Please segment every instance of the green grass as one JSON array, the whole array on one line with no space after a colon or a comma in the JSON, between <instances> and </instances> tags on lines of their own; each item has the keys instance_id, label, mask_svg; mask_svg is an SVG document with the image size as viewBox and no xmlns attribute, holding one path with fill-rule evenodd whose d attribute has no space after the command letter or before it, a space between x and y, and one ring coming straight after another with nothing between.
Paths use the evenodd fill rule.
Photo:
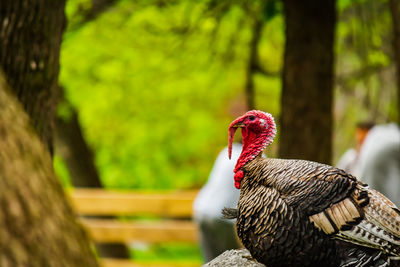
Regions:
<instances>
[{"instance_id":1,"label":"green grass","mask_svg":"<svg viewBox=\"0 0 400 267\"><path fill-rule=\"evenodd\" d=\"M202 260L200 249L197 244L184 244L180 243L158 244L150 245L137 243L132 245L131 252L131 258L136 261L147 262L145 261L154 262L191 262L201 264Z\"/></svg>"}]
</instances>

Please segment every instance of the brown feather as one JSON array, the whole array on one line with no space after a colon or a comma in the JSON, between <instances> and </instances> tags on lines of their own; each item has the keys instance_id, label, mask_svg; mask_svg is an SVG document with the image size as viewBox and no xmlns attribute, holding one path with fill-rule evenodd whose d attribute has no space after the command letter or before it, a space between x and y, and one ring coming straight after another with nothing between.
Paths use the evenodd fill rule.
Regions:
<instances>
[{"instance_id":1,"label":"brown feather","mask_svg":"<svg viewBox=\"0 0 400 267\"><path fill-rule=\"evenodd\" d=\"M311 222L314 222L315 226L317 227L327 234L330 235L335 233L335 229L330 221L324 213L325 212L320 212L320 213L313 215L309 217Z\"/></svg>"},{"instance_id":2,"label":"brown feather","mask_svg":"<svg viewBox=\"0 0 400 267\"><path fill-rule=\"evenodd\" d=\"M257 157L252 161L248 162L243 169L245 175L241 184L241 193L238 208L237 232L243 244L249 249L256 259L272 266L280 266L282 258L287 261L286 266L299 266L308 261L315 262L323 262L328 259L334 260L331 240L336 239L382 251L385 255L400 256L400 214L397 208L384 196L356 180L356 178L340 170L330 166L308 161L292 160L268 159Z\"/></svg>"}]
</instances>

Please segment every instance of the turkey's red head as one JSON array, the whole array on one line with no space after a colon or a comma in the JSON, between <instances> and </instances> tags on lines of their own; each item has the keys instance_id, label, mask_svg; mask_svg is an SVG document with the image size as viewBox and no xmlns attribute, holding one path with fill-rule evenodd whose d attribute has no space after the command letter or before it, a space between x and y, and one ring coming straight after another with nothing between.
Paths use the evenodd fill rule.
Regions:
<instances>
[{"instance_id":1,"label":"turkey's red head","mask_svg":"<svg viewBox=\"0 0 400 267\"><path fill-rule=\"evenodd\" d=\"M242 152L238 160L234 171L235 173L235 186L240 189L240 182L243 177L243 173L239 169L244 166L247 162L253 159L258 155L272 142L276 132L276 126L273 118L271 114L257 110L253 110L246 113L232 122L229 127L229 144L228 148L229 158L231 158L233 138L237 128L241 128L243 144Z\"/></svg>"}]
</instances>

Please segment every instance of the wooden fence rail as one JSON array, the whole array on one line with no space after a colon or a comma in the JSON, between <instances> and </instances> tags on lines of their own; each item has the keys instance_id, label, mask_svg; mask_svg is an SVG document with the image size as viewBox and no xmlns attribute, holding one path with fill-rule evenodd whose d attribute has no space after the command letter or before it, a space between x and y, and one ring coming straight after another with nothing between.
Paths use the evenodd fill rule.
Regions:
<instances>
[{"instance_id":1,"label":"wooden fence rail","mask_svg":"<svg viewBox=\"0 0 400 267\"><path fill-rule=\"evenodd\" d=\"M124 216L124 220L91 218L85 217L81 219L91 238L96 242L100 243L115 242L125 243L136 241L151 243L182 242L197 243L198 239L198 234L196 226L192 220L192 203L198 191L171 191L165 192L129 191L109 191L97 189L75 189L69 193L69 197L71 204L78 215L83 216ZM149 264L140 264L129 260L109 259L102 259L101 263L103 267L152 267L156 266L161 267L170 267L197 266L200 264L187 263ZM150 216L155 219L149 220L139 219L143 216Z\"/></svg>"},{"instance_id":2,"label":"wooden fence rail","mask_svg":"<svg viewBox=\"0 0 400 267\"><path fill-rule=\"evenodd\" d=\"M179 242L188 242L192 243L197 242L197 229L193 222L187 221L170 220L157 222L121 222L113 220L105 220L83 219L83 223L88 230L91 237L98 242L110 242L108 243L116 242L125 243L131 241L140 241L150 243Z\"/></svg>"},{"instance_id":3,"label":"wooden fence rail","mask_svg":"<svg viewBox=\"0 0 400 267\"><path fill-rule=\"evenodd\" d=\"M142 191L132 192L122 191L120 192L95 189L75 189L71 195L72 204L78 214L87 215L143 215L147 214L168 217L183 217L190 218L192 215L192 203L198 191L180 191L154 192Z\"/></svg>"}]
</instances>

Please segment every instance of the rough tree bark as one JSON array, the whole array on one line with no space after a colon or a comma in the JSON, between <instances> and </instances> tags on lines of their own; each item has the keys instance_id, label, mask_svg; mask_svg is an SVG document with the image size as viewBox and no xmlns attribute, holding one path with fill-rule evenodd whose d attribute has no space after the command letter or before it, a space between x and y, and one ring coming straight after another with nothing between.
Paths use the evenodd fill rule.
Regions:
<instances>
[{"instance_id":1,"label":"rough tree bark","mask_svg":"<svg viewBox=\"0 0 400 267\"><path fill-rule=\"evenodd\" d=\"M62 34L66 21L64 13L65 0L36 0L32 1L18 0L11 1L0 1L0 65L4 71L7 80L15 94L23 105L41 139L52 152L52 130L54 121L59 67L59 53Z\"/></svg>"},{"instance_id":2,"label":"rough tree bark","mask_svg":"<svg viewBox=\"0 0 400 267\"><path fill-rule=\"evenodd\" d=\"M20 104L8 91L5 87L5 82L1 73L0 77L0 205L2 211L0 217L0 266L98 266L85 233L80 225L76 222L76 218L67 203L62 188L53 173L52 166L52 161L47 150L38 138Z\"/></svg>"},{"instance_id":3,"label":"rough tree bark","mask_svg":"<svg viewBox=\"0 0 400 267\"><path fill-rule=\"evenodd\" d=\"M59 54L62 32L65 25L64 0L17 0L13 1L0 1L0 69L4 69L5 79L13 86L9 89L16 96L29 116L29 119L11 96L5 92L4 81L0 84L0 199L2 210L0 218L0 266L96 266L97 264L86 236L80 226L76 223L74 215L68 206L61 187L52 172L52 163L48 151L52 152L52 127L54 123L59 65ZM34 133L37 133L47 149L42 146Z\"/></svg>"},{"instance_id":4,"label":"rough tree bark","mask_svg":"<svg viewBox=\"0 0 400 267\"><path fill-rule=\"evenodd\" d=\"M279 153L281 158L299 158L326 163L331 163L332 145L332 131L333 115L332 111L333 93L333 72L334 56L333 52L335 23L336 19L335 0L324 1L312 0L299 1L295 0L284 0L284 5L286 28L286 38L283 73L283 83L281 101L281 115L280 122L281 126L280 145Z\"/></svg>"},{"instance_id":5,"label":"rough tree bark","mask_svg":"<svg viewBox=\"0 0 400 267\"><path fill-rule=\"evenodd\" d=\"M400 5L398 0L391 0L389 1L390 5L390 8L392 17L393 33L393 48L395 57L396 73L397 98L398 112L398 122L400 125Z\"/></svg>"}]
</instances>

